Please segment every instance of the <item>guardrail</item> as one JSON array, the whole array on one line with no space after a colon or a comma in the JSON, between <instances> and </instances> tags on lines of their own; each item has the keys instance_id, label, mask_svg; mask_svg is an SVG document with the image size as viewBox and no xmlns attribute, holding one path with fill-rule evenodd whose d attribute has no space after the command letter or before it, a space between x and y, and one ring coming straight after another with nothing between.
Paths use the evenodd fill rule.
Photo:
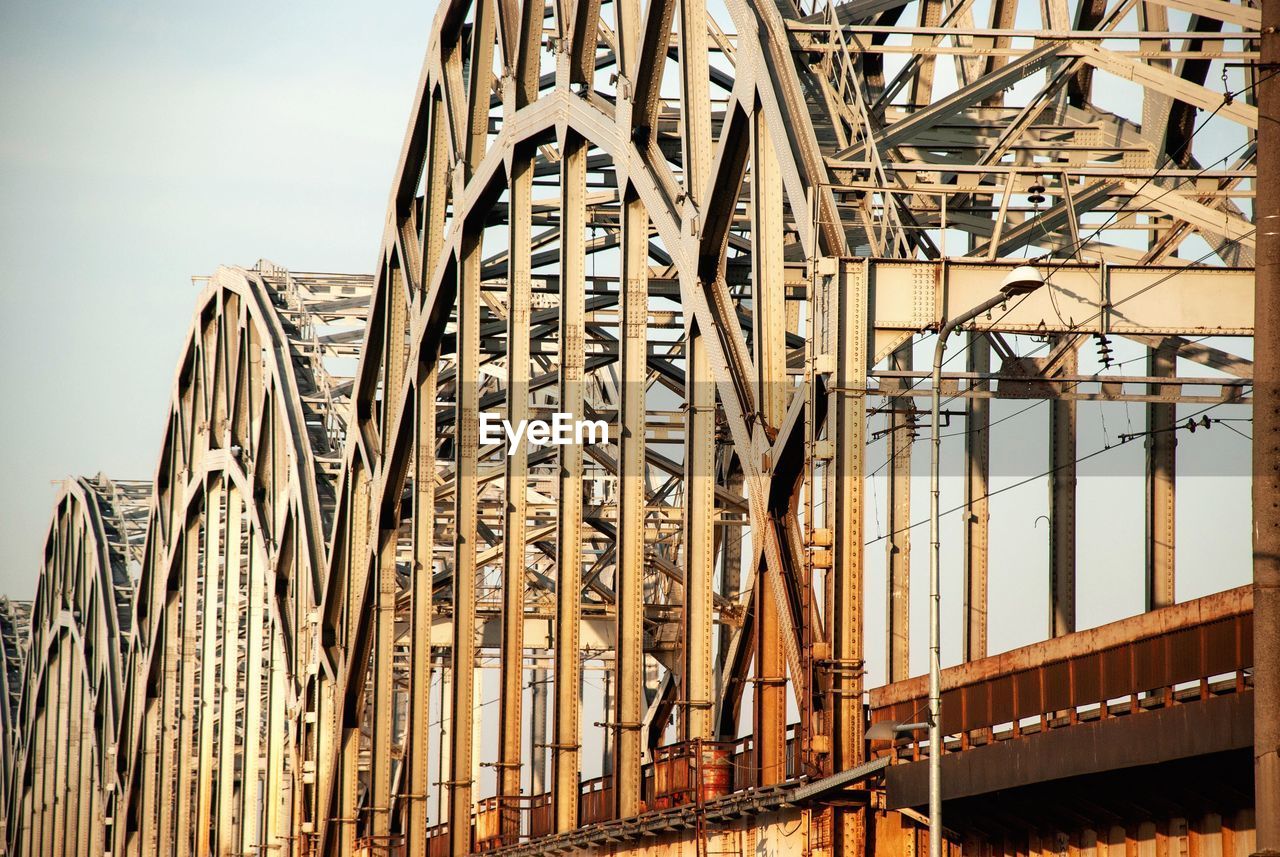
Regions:
<instances>
[{"instance_id":1,"label":"guardrail","mask_svg":"<svg viewBox=\"0 0 1280 857\"><path fill-rule=\"evenodd\" d=\"M1252 589L1245 586L943 670L943 728L948 752L1035 733L1246 690L1252 659ZM747 736L735 742L683 742L658 748L642 772L643 809L648 812L704 803L759 786L752 737ZM923 721L927 706L927 675L870 690L869 721ZM582 827L614 820L613 778L608 776L582 781L579 796L579 822ZM487 851L517 844L502 835L498 798L480 800L473 819L473 851ZM555 832L550 793L519 797L521 841L540 839ZM871 757L889 755L906 762L928 756L926 736L904 735L895 741L871 741ZM787 739L787 780L799 777L793 726ZM428 854L444 854L444 825L430 829Z\"/></svg>"},{"instance_id":2,"label":"guardrail","mask_svg":"<svg viewBox=\"0 0 1280 857\"><path fill-rule=\"evenodd\" d=\"M942 670L942 728L946 752L1083 722L1199 700L1214 694L1244 691L1247 683L1246 670L1252 666L1252 589L1245 586ZM870 721L920 722L927 712L928 676L921 676L869 691ZM926 735L905 734L896 740L871 742L874 756L894 752L898 758L913 760L928 755Z\"/></svg>"}]
</instances>

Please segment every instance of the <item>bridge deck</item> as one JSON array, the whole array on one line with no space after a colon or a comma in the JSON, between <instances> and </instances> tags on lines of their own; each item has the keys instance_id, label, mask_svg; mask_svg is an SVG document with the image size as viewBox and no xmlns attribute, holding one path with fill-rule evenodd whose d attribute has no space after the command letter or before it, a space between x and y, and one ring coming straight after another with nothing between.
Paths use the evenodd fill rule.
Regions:
<instances>
[{"instance_id":1,"label":"bridge deck","mask_svg":"<svg viewBox=\"0 0 1280 857\"><path fill-rule=\"evenodd\" d=\"M1243 587L943 670L943 731L947 738L943 769L944 797L950 799L1067 777L1233 751L1252 743L1252 600L1250 587ZM926 802L928 741L922 736L906 735L894 742L873 742L875 755L893 754L901 763L889 769L888 802L891 807L917 806ZM870 721L918 721L927 704L927 678L921 677L875 689L870 694Z\"/></svg>"}]
</instances>

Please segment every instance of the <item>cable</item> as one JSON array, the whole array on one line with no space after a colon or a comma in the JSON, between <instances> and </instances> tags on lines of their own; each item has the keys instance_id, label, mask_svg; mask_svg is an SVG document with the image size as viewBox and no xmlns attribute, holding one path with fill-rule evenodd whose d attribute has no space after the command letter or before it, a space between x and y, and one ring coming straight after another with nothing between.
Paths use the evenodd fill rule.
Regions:
<instances>
[{"instance_id":1,"label":"cable","mask_svg":"<svg viewBox=\"0 0 1280 857\"><path fill-rule=\"evenodd\" d=\"M1071 462L1065 463L1041 473L989 492L975 500L985 500L1048 476L1061 470L1091 459L1111 450L1127 445L1128 439L1116 444L1102 447L1077 458ZM930 519L924 519L866 542L863 546L868 546L889 536L927 524ZM1188 420L1192 419L1220 406L1237 403L1231 402L1218 402L1189 415ZM967 502L943 511L938 515L942 517L968 508L972 504Z\"/></svg>"},{"instance_id":2,"label":"cable","mask_svg":"<svg viewBox=\"0 0 1280 857\"><path fill-rule=\"evenodd\" d=\"M1046 398L1037 400L1031 404L1012 413L990 422L985 428L989 429L1001 423L1027 412L1051 400ZM1071 383L1067 390L1073 389L1084 383L1096 381L1104 381L1106 376L1101 373L1095 373L1088 378L1081 378ZM1136 361L1146 359L1146 355L1140 355L1113 364L1116 369ZM983 429L967 429L942 435L943 438L963 436ZM1190 342L1189 344L1199 343L1211 337L1205 336ZM949 403L961 397L956 395L946 401ZM1106 402L1099 402L1100 405Z\"/></svg>"},{"instance_id":3,"label":"cable","mask_svg":"<svg viewBox=\"0 0 1280 857\"><path fill-rule=\"evenodd\" d=\"M1159 286L1173 278L1179 271L1173 271L1156 281L1136 291L1124 298L1111 304L1111 308L1121 305ZM902 397L907 392L915 388L925 378L921 377L908 386L906 391L897 391L892 395L887 392L880 394L890 398ZM967 342L950 357L943 361L943 366L964 352L969 347L973 340L971 337ZM996 424L1031 409L1049 399L1042 399L1013 414L1002 418ZM1102 309L1098 312L1073 325L1073 329L1077 329L1081 326L1087 324L1102 315ZM1211 250L1192 262L1189 267L1193 267L1219 251ZM1227 243L1237 243L1256 232L1256 228L1236 239L1232 239ZM1018 304L1028 296L1024 294L1014 306L1009 308L1001 315L1001 319L1016 308ZM872 472L868 477L877 475L892 459L887 459L885 463ZM952 433L943 437L969 433L974 430L967 429L963 432ZM957 395L946 400L947 405L961 397ZM1072 385L1074 387L1084 383L1086 379L1081 379ZM1028 356L1040 349L1036 348L1024 356ZM1094 378L1101 378L1101 373L1095 373ZM992 323L992 327L1001 320L997 319ZM1195 341L1202 341L1210 337L1207 336ZM1141 358L1133 358L1128 361L1123 361L1126 363ZM931 430L936 431L937 427L931 427ZM1132 428L1131 421L1129 427ZM1125 365L1121 363L1116 365Z\"/></svg>"},{"instance_id":4,"label":"cable","mask_svg":"<svg viewBox=\"0 0 1280 857\"><path fill-rule=\"evenodd\" d=\"M1220 420L1216 420L1213 422L1222 424L1226 428L1251 442L1253 437L1235 428L1225 421Z\"/></svg>"},{"instance_id":5,"label":"cable","mask_svg":"<svg viewBox=\"0 0 1280 857\"><path fill-rule=\"evenodd\" d=\"M1223 96L1224 100L1190 134L1174 154L1168 156L1164 162L1133 192L1122 203L1109 217L1086 237L1080 239L1071 247L1070 258L1077 258L1082 249L1112 223L1147 186L1158 178L1163 170L1173 161L1175 156L1185 151L1195 138L1228 101L1228 100L1249 91L1263 81L1258 81L1243 89ZM1211 168L1233 156L1248 145L1248 140L1225 155L1204 166L1192 177L1179 180L1178 184L1156 197L1157 201L1188 183L1195 181ZM1001 320L1016 308L1029 295L1023 295L1012 306L1007 308L983 333L989 332ZM968 341L943 362L944 366L967 350L972 341L972 336ZM1117 306L1166 281L1171 275L1111 306ZM1101 315L1101 310L1083 321L1069 326L1068 334ZM1045 277L1046 282L1067 263L1070 259L1061 261L1049 270ZM1256 232L1256 228L1236 239L1230 239L1223 245L1236 244ZM1198 264L1219 251L1215 249L1196 260L1192 265ZM901 395L916 387L924 379L921 378L912 383Z\"/></svg>"}]
</instances>

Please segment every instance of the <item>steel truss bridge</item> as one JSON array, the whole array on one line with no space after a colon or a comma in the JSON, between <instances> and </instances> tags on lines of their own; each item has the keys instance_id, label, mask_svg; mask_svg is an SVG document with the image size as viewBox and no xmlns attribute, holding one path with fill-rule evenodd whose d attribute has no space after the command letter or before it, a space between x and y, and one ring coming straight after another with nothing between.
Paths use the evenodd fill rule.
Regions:
<instances>
[{"instance_id":1,"label":"steel truss bridge","mask_svg":"<svg viewBox=\"0 0 1280 857\"><path fill-rule=\"evenodd\" d=\"M533 853L899 855L922 848L925 757L941 751L951 854L1249 854L1253 841L1252 598L1247 588L1174 603L1178 405L1247 408L1251 401L1260 10L1228 0L859 0L837 4L790 0L445 0L437 14L391 193L378 269L372 276L297 273L269 264L221 268L206 281L176 373L153 480L71 479L53 510L34 603L0 602L4 843L10 855L299 855ZM962 550L946 562L964 584L962 663L944 671L944 748L915 735L868 743L870 722L920 719L926 688L909 674L910 452L929 375L913 365L913 348L1031 258L1049 285L982 318L954 342L941 384L964 438ZM1048 639L998 655L988 651L988 594L993 398L1040 402L1049 415ZM1080 427L1093 401L1134 402L1145 447L1145 565L1108 571L1144 579L1147 612L1100 628L1076 630L1077 540L1076 514ZM610 423L608 444L517 448L479 442L482 411L517 422L560 411ZM865 623L870 557L885 550L885 682L869 689ZM1081 371L1080 346L1126 340L1144 350L1138 367ZM884 443L888 500L868 494L875 444ZM873 503L882 503L888 537L871 538Z\"/></svg>"}]
</instances>

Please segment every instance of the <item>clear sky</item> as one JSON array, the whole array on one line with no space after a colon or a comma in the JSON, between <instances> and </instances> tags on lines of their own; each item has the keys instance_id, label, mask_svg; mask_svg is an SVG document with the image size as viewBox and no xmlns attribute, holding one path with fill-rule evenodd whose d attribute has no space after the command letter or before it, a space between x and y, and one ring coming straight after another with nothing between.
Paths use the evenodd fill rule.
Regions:
<instances>
[{"instance_id":1,"label":"clear sky","mask_svg":"<svg viewBox=\"0 0 1280 857\"><path fill-rule=\"evenodd\" d=\"M251 265L262 256L294 269L368 272L375 261L387 196L428 38L435 2L378 2L192 3L5 0L0 8L0 307L6 322L0 348L3 395L0 403L0 593L25 599L33 596L41 546L59 479L102 471L117 478L152 478L172 380L198 290L189 279L225 264Z\"/></svg>"}]
</instances>

